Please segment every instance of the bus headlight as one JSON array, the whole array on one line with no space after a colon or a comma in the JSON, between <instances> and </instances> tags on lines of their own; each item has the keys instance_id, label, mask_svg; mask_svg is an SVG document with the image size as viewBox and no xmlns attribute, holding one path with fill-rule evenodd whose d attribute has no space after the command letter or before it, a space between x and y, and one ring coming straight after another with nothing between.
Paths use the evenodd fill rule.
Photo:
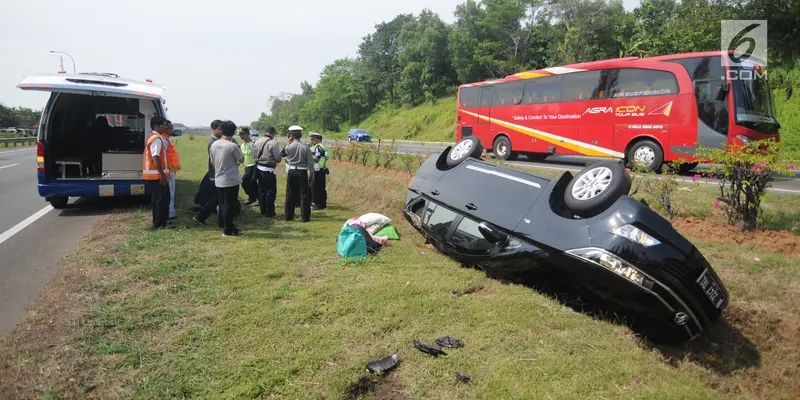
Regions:
<instances>
[{"instance_id":1,"label":"bus headlight","mask_svg":"<svg viewBox=\"0 0 800 400\"><path fill-rule=\"evenodd\" d=\"M653 286L651 281L645 282L645 276L633 266L616 256L602 249L596 248L584 248L580 249L568 250L567 253L573 256L600 266L609 270L637 285L649 288Z\"/></svg>"},{"instance_id":2,"label":"bus headlight","mask_svg":"<svg viewBox=\"0 0 800 400\"><path fill-rule=\"evenodd\" d=\"M656 239L632 225L624 225L614 229L612 232L614 234L625 238L631 241L642 245L648 247L659 244L661 243Z\"/></svg>"}]
</instances>

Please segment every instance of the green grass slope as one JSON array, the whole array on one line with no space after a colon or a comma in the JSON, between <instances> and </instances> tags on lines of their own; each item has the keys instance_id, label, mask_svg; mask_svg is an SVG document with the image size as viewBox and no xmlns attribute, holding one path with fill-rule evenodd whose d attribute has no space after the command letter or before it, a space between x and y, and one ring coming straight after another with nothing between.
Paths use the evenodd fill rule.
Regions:
<instances>
[{"instance_id":1,"label":"green grass slope","mask_svg":"<svg viewBox=\"0 0 800 400\"><path fill-rule=\"evenodd\" d=\"M456 102L454 96L440 99L435 103L426 103L413 108L400 108L388 107L382 108L373 113L361 123L360 127L365 129L372 133L375 138L386 139L416 140L427 141L455 141Z\"/></svg>"}]
</instances>

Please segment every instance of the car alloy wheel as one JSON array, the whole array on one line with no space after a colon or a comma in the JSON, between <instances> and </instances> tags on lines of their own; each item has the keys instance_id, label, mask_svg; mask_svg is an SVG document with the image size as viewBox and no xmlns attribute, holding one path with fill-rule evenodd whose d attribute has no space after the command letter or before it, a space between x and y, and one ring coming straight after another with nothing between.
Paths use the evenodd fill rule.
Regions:
<instances>
[{"instance_id":1,"label":"car alloy wheel","mask_svg":"<svg viewBox=\"0 0 800 400\"><path fill-rule=\"evenodd\" d=\"M450 155L451 160L457 160L463 157L469 153L472 148L472 141L466 140L459 143L451 150Z\"/></svg>"},{"instance_id":2,"label":"car alloy wheel","mask_svg":"<svg viewBox=\"0 0 800 400\"><path fill-rule=\"evenodd\" d=\"M607 189L612 181L612 171L606 167L596 167L580 177L573 187L572 191L572 195L575 199L583 201L593 199Z\"/></svg>"}]
</instances>

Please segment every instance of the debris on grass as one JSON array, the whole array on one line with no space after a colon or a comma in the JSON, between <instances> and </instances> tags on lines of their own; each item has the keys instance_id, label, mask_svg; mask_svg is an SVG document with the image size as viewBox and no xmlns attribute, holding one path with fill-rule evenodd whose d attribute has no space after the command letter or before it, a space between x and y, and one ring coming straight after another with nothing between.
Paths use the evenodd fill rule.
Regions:
<instances>
[{"instance_id":1,"label":"debris on grass","mask_svg":"<svg viewBox=\"0 0 800 400\"><path fill-rule=\"evenodd\" d=\"M456 372L456 376L460 381L465 383L470 381L471 379L471 377L461 372Z\"/></svg>"},{"instance_id":2,"label":"debris on grass","mask_svg":"<svg viewBox=\"0 0 800 400\"><path fill-rule=\"evenodd\" d=\"M344 399L349 400L354 400L362 397L370 393L374 392L377 387L377 380L372 378L368 376L360 376L357 380L348 387L344 394Z\"/></svg>"},{"instance_id":3,"label":"debris on grass","mask_svg":"<svg viewBox=\"0 0 800 400\"><path fill-rule=\"evenodd\" d=\"M464 347L464 343L462 340L449 336L443 336L435 340L435 343L442 347L455 348L460 348Z\"/></svg>"},{"instance_id":4,"label":"debris on grass","mask_svg":"<svg viewBox=\"0 0 800 400\"><path fill-rule=\"evenodd\" d=\"M447 353L443 351L438 347L424 344L415 339L413 343L416 348L422 352L438 357L440 355L447 355Z\"/></svg>"},{"instance_id":5,"label":"debris on grass","mask_svg":"<svg viewBox=\"0 0 800 400\"><path fill-rule=\"evenodd\" d=\"M399 362L399 358L396 353L379 360L373 361L367 364L366 368L370 373L381 372L389 371L397 366Z\"/></svg>"}]
</instances>

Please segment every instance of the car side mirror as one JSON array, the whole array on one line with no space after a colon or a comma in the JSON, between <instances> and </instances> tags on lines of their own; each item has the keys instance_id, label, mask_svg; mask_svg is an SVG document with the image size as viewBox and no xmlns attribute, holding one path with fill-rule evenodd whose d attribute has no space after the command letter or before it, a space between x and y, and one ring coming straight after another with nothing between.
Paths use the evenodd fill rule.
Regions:
<instances>
[{"instance_id":1,"label":"car side mirror","mask_svg":"<svg viewBox=\"0 0 800 400\"><path fill-rule=\"evenodd\" d=\"M730 85L728 83L724 83L719 86L716 93L715 98L718 101L722 101L726 99L727 94L730 89Z\"/></svg>"},{"instance_id":2,"label":"car side mirror","mask_svg":"<svg viewBox=\"0 0 800 400\"><path fill-rule=\"evenodd\" d=\"M486 223L482 222L478 225L478 229L485 239L491 243L497 243L503 241L506 237L506 236Z\"/></svg>"}]
</instances>

